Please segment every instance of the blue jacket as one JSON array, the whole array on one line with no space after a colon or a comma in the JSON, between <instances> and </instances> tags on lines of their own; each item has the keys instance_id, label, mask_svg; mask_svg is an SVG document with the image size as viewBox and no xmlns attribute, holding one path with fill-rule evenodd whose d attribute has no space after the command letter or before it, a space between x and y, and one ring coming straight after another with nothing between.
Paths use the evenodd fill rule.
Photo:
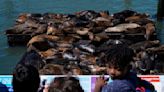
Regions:
<instances>
[{"instance_id":1,"label":"blue jacket","mask_svg":"<svg viewBox=\"0 0 164 92\"><path fill-rule=\"evenodd\" d=\"M0 82L0 92L9 92L7 87L3 84Z\"/></svg>"},{"instance_id":2,"label":"blue jacket","mask_svg":"<svg viewBox=\"0 0 164 92\"><path fill-rule=\"evenodd\" d=\"M137 88L139 84L140 85L141 80L139 80L139 79L135 73L129 72L131 73L128 73L126 77L122 79L116 79L106 85L102 88L102 92L138 92L136 90L136 86ZM145 82L148 87L149 85L152 86L149 82L145 81L144 82L145 85ZM148 92L154 92L152 91L145 91Z\"/></svg>"}]
</instances>

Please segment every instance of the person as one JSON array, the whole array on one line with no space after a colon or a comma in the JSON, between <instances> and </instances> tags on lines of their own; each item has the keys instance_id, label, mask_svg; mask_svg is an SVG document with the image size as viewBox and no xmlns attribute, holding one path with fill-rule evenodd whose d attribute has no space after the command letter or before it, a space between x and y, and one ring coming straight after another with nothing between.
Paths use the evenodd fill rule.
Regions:
<instances>
[{"instance_id":1,"label":"person","mask_svg":"<svg viewBox=\"0 0 164 92\"><path fill-rule=\"evenodd\" d=\"M0 82L0 92L9 92L7 87L5 86L7 85L5 85Z\"/></svg>"},{"instance_id":2,"label":"person","mask_svg":"<svg viewBox=\"0 0 164 92\"><path fill-rule=\"evenodd\" d=\"M48 91L46 92L62 92L62 89L64 84L65 78L63 77L55 77L54 79L50 84L48 88Z\"/></svg>"},{"instance_id":3,"label":"person","mask_svg":"<svg viewBox=\"0 0 164 92\"><path fill-rule=\"evenodd\" d=\"M21 64L17 64L16 68L14 69L12 83L14 92L37 92L39 87L40 81L40 79L38 71L34 66L30 65Z\"/></svg>"},{"instance_id":4,"label":"person","mask_svg":"<svg viewBox=\"0 0 164 92\"><path fill-rule=\"evenodd\" d=\"M29 51L28 51L22 56L21 60L17 63L20 64L29 65L33 66L37 69L39 70L42 69L45 64L42 59L40 55L38 54L39 53L33 50Z\"/></svg>"},{"instance_id":5,"label":"person","mask_svg":"<svg viewBox=\"0 0 164 92\"><path fill-rule=\"evenodd\" d=\"M84 92L83 88L81 86L78 78L74 77L57 77L53 80L55 81L52 81L52 84L51 82L47 92Z\"/></svg>"},{"instance_id":6,"label":"person","mask_svg":"<svg viewBox=\"0 0 164 92\"><path fill-rule=\"evenodd\" d=\"M133 50L124 45L120 44L115 45L111 46L111 48L107 50L105 54L104 59L103 59L106 64L107 70L107 74L109 74L112 80L112 82L107 83L106 79L105 78L101 76L97 78L97 80L95 84L94 92L154 92L154 86L150 83L146 81L142 80L138 77L137 76L135 72L130 71L131 69L131 61L133 61L133 57L134 53Z\"/></svg>"},{"instance_id":7,"label":"person","mask_svg":"<svg viewBox=\"0 0 164 92\"><path fill-rule=\"evenodd\" d=\"M62 91L65 92L84 92L83 88L81 86L78 78L73 77L69 77L68 79L67 77L64 83L64 85Z\"/></svg>"}]
</instances>

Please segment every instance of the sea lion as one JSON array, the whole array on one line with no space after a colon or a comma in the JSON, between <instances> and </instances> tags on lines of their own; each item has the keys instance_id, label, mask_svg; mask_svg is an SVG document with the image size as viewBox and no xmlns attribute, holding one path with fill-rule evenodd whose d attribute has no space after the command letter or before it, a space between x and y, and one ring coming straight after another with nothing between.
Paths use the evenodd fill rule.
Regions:
<instances>
[{"instance_id":1,"label":"sea lion","mask_svg":"<svg viewBox=\"0 0 164 92\"><path fill-rule=\"evenodd\" d=\"M105 18L109 18L110 17L109 12L110 11L100 11L99 13L101 17Z\"/></svg>"},{"instance_id":2,"label":"sea lion","mask_svg":"<svg viewBox=\"0 0 164 92\"><path fill-rule=\"evenodd\" d=\"M142 26L144 26L148 23L154 23L153 20L146 18L141 18L134 20L130 20L130 23L134 23L138 24Z\"/></svg>"},{"instance_id":3,"label":"sea lion","mask_svg":"<svg viewBox=\"0 0 164 92\"><path fill-rule=\"evenodd\" d=\"M82 35L87 35L90 29L88 28L78 28L76 31L77 34Z\"/></svg>"},{"instance_id":4,"label":"sea lion","mask_svg":"<svg viewBox=\"0 0 164 92\"><path fill-rule=\"evenodd\" d=\"M116 13L113 14L113 17L117 19L123 18L124 20L126 18L134 15L138 13L137 12L130 10L123 10L123 11Z\"/></svg>"},{"instance_id":5,"label":"sea lion","mask_svg":"<svg viewBox=\"0 0 164 92\"><path fill-rule=\"evenodd\" d=\"M46 51L42 51L38 52L41 56L44 60L45 59L49 58L54 57L54 55L59 51L55 50L57 49L51 48Z\"/></svg>"},{"instance_id":6,"label":"sea lion","mask_svg":"<svg viewBox=\"0 0 164 92\"><path fill-rule=\"evenodd\" d=\"M15 26L10 28L6 30L6 34L20 34L25 31L25 30L26 25L24 24L18 24L20 25L15 25Z\"/></svg>"},{"instance_id":7,"label":"sea lion","mask_svg":"<svg viewBox=\"0 0 164 92\"><path fill-rule=\"evenodd\" d=\"M87 10L83 11L77 12L75 14L79 19L84 20L86 21L91 20L99 16L100 16L99 13L96 12L92 10Z\"/></svg>"},{"instance_id":8,"label":"sea lion","mask_svg":"<svg viewBox=\"0 0 164 92\"><path fill-rule=\"evenodd\" d=\"M155 27L153 23L148 23L147 25L146 23L145 29L146 27L146 32L145 36L146 40L150 40L151 38L151 37L155 31Z\"/></svg>"},{"instance_id":9,"label":"sea lion","mask_svg":"<svg viewBox=\"0 0 164 92\"><path fill-rule=\"evenodd\" d=\"M74 67L76 68L72 68L71 71L73 75L83 75L83 73L82 69L78 68L80 67Z\"/></svg>"},{"instance_id":10,"label":"sea lion","mask_svg":"<svg viewBox=\"0 0 164 92\"><path fill-rule=\"evenodd\" d=\"M26 25L26 27L34 28L38 28L39 24L39 21L37 20L32 19L28 19L27 22L26 20L24 24Z\"/></svg>"},{"instance_id":11,"label":"sea lion","mask_svg":"<svg viewBox=\"0 0 164 92\"><path fill-rule=\"evenodd\" d=\"M41 34L46 33L47 29L47 24L38 24L38 28L34 31L33 31L31 35L33 36Z\"/></svg>"},{"instance_id":12,"label":"sea lion","mask_svg":"<svg viewBox=\"0 0 164 92\"><path fill-rule=\"evenodd\" d=\"M112 20L114 26L115 25L119 25L117 24L125 23L125 19L128 17L135 15L137 12L129 10L123 10L123 11L116 13L113 14L113 22Z\"/></svg>"},{"instance_id":13,"label":"sea lion","mask_svg":"<svg viewBox=\"0 0 164 92\"><path fill-rule=\"evenodd\" d=\"M27 13L24 13L20 14L16 20L16 22L21 24L25 22L28 18L28 17L31 15Z\"/></svg>"},{"instance_id":14,"label":"sea lion","mask_svg":"<svg viewBox=\"0 0 164 92\"><path fill-rule=\"evenodd\" d=\"M106 67L102 67L95 65L89 65L89 69L90 68L93 75L100 74L107 74L106 71Z\"/></svg>"},{"instance_id":15,"label":"sea lion","mask_svg":"<svg viewBox=\"0 0 164 92\"><path fill-rule=\"evenodd\" d=\"M104 41L108 39L109 39L108 35L103 32L101 33L95 34L94 37L93 41L99 42Z\"/></svg>"},{"instance_id":16,"label":"sea lion","mask_svg":"<svg viewBox=\"0 0 164 92\"><path fill-rule=\"evenodd\" d=\"M109 28L105 29L105 32L123 32L128 30L126 29L130 29L139 27L141 26L135 23L122 23L124 24L120 24L113 27L107 27Z\"/></svg>"},{"instance_id":17,"label":"sea lion","mask_svg":"<svg viewBox=\"0 0 164 92\"><path fill-rule=\"evenodd\" d=\"M163 74L164 72L164 66L163 68L164 62L163 63L164 59L164 45L160 45L159 47L154 47L146 49L146 50L148 53L152 53L155 54L156 58L155 59L156 64L154 66L154 70L158 71L157 72L157 74Z\"/></svg>"},{"instance_id":18,"label":"sea lion","mask_svg":"<svg viewBox=\"0 0 164 92\"><path fill-rule=\"evenodd\" d=\"M142 50L147 50L145 49L150 48L155 46L159 46L160 45L160 41L159 40L156 40L152 41L144 41L133 44L128 47L132 48L135 52L138 52Z\"/></svg>"},{"instance_id":19,"label":"sea lion","mask_svg":"<svg viewBox=\"0 0 164 92\"><path fill-rule=\"evenodd\" d=\"M38 35L33 37L28 43L27 45L28 49L29 50L33 50L31 49L38 51L45 51L49 49L49 48L56 47L56 41L59 40L59 37L50 35L42 34L43 35Z\"/></svg>"},{"instance_id":20,"label":"sea lion","mask_svg":"<svg viewBox=\"0 0 164 92\"><path fill-rule=\"evenodd\" d=\"M50 41L54 41L54 42L59 40L59 37L50 35L42 34L40 35L35 36L28 42L27 46L35 42L49 40Z\"/></svg>"},{"instance_id":21,"label":"sea lion","mask_svg":"<svg viewBox=\"0 0 164 92\"><path fill-rule=\"evenodd\" d=\"M141 14L136 14L132 16L126 18L125 21L128 22L132 22L136 20L144 19L149 17L149 15L145 13Z\"/></svg>"},{"instance_id":22,"label":"sea lion","mask_svg":"<svg viewBox=\"0 0 164 92\"><path fill-rule=\"evenodd\" d=\"M151 52L160 52L164 51L164 45L161 45L158 47L147 48L146 51Z\"/></svg>"},{"instance_id":23,"label":"sea lion","mask_svg":"<svg viewBox=\"0 0 164 92\"><path fill-rule=\"evenodd\" d=\"M98 57L97 57L93 55L80 55L80 58L81 62L88 62L88 64L96 64L96 61Z\"/></svg>"},{"instance_id":24,"label":"sea lion","mask_svg":"<svg viewBox=\"0 0 164 92\"><path fill-rule=\"evenodd\" d=\"M60 32L58 32L59 30L55 27L54 26L52 23L48 23L47 31L46 34L49 35L55 35Z\"/></svg>"},{"instance_id":25,"label":"sea lion","mask_svg":"<svg viewBox=\"0 0 164 92\"><path fill-rule=\"evenodd\" d=\"M75 55L74 54L71 50L66 50L66 51L62 53L63 60L64 59L71 61L72 60L73 61L78 60L77 56Z\"/></svg>"},{"instance_id":26,"label":"sea lion","mask_svg":"<svg viewBox=\"0 0 164 92\"><path fill-rule=\"evenodd\" d=\"M111 17L106 18L102 17L98 17L96 18L91 21L95 22L97 27L106 27L113 26L114 25L112 21L114 19Z\"/></svg>"},{"instance_id":27,"label":"sea lion","mask_svg":"<svg viewBox=\"0 0 164 92\"><path fill-rule=\"evenodd\" d=\"M39 73L42 74L46 74L57 75L61 75L65 74L63 68L63 66L55 64L47 64L43 67L44 68L40 70ZM48 73L47 74L47 72L48 72Z\"/></svg>"}]
</instances>

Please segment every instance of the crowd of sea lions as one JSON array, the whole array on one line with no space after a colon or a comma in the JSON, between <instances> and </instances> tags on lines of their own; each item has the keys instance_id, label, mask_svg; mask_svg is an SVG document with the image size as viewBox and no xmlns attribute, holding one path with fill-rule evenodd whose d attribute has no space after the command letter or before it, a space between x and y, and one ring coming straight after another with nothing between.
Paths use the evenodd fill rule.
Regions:
<instances>
[{"instance_id":1,"label":"crowd of sea lions","mask_svg":"<svg viewBox=\"0 0 164 92\"><path fill-rule=\"evenodd\" d=\"M92 10L83 10L85 11L76 12L72 14L66 14L46 13L42 14L38 13L23 13L19 15L14 26L6 30L8 37L9 42L11 42L19 36L24 36L28 35L30 38L27 43L27 50L28 54L33 53L38 54L40 59L41 66L37 66L38 70L39 70L40 74L50 74L63 75L61 74L87 75L106 74L106 69L105 65L102 60L105 51L115 44L124 44L128 46L133 49L135 53L134 60L132 64L133 70L140 74L164 74L164 45L161 45L159 40L153 37L156 33L155 22L150 19L148 14L144 13L139 13L135 11L129 10L124 10L117 13L111 14L107 11L101 11L97 12ZM17 40L23 42L28 40L24 38ZM13 38L8 35L17 35L13 37Z\"/></svg>"}]
</instances>

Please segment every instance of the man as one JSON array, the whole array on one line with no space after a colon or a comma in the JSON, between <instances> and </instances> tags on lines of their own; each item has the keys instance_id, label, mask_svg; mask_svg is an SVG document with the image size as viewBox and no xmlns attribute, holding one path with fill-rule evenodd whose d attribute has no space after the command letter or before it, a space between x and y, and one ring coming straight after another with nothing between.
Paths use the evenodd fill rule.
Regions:
<instances>
[{"instance_id":1,"label":"man","mask_svg":"<svg viewBox=\"0 0 164 92\"><path fill-rule=\"evenodd\" d=\"M107 84L107 82L104 77L99 77L96 82L95 87L95 92L128 92L137 92L137 91L138 90L138 92L145 92L147 91L142 91L147 89L140 89L141 86L146 86L150 90L154 90L154 88L149 82L145 81L141 81L141 79L137 77L138 76L134 73L130 71L131 67L130 63L133 61L133 57L134 53L133 50L123 45L117 44L119 45L113 45L105 54L104 60L106 64L107 68L107 72L110 76L113 81ZM137 86L138 87L140 88L138 89L136 90ZM153 91L148 91L151 92Z\"/></svg>"}]
</instances>

